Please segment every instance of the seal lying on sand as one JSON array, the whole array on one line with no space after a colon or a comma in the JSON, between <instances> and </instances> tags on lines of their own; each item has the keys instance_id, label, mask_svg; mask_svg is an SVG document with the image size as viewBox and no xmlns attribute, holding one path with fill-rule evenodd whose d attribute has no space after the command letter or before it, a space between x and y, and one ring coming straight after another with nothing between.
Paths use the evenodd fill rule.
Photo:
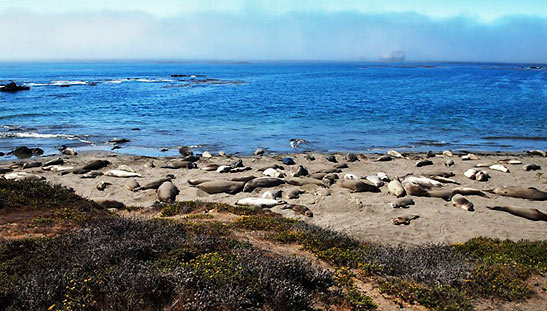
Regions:
<instances>
[{"instance_id":1,"label":"seal lying on sand","mask_svg":"<svg viewBox=\"0 0 547 311\"><path fill-rule=\"evenodd\" d=\"M162 184L171 180L171 178L162 178L146 183L139 187L134 189L134 191L143 190L154 189L158 189Z\"/></svg>"},{"instance_id":2,"label":"seal lying on sand","mask_svg":"<svg viewBox=\"0 0 547 311\"><path fill-rule=\"evenodd\" d=\"M162 202L171 202L175 201L175 199L179 192L178 188L170 181L165 181L157 190L157 196L159 201Z\"/></svg>"},{"instance_id":3,"label":"seal lying on sand","mask_svg":"<svg viewBox=\"0 0 547 311\"><path fill-rule=\"evenodd\" d=\"M161 168L176 169L185 168L190 169L195 168L198 166L194 163L189 161L177 160L179 161L173 161L162 166L161 167Z\"/></svg>"},{"instance_id":4,"label":"seal lying on sand","mask_svg":"<svg viewBox=\"0 0 547 311\"><path fill-rule=\"evenodd\" d=\"M283 204L285 202L278 202L277 200L273 199L268 199L260 198L251 197L243 199L237 201L236 204L237 205L249 206L261 208L271 208L279 204Z\"/></svg>"},{"instance_id":5,"label":"seal lying on sand","mask_svg":"<svg viewBox=\"0 0 547 311\"><path fill-rule=\"evenodd\" d=\"M394 208L407 208L411 205L414 205L415 203L413 199L409 197L403 197L405 198L400 198L390 203L390 206Z\"/></svg>"},{"instance_id":6,"label":"seal lying on sand","mask_svg":"<svg viewBox=\"0 0 547 311\"><path fill-rule=\"evenodd\" d=\"M137 173L124 171L120 170L110 170L104 173L105 176L116 177L124 178L135 177L142 177L141 175Z\"/></svg>"},{"instance_id":7,"label":"seal lying on sand","mask_svg":"<svg viewBox=\"0 0 547 311\"><path fill-rule=\"evenodd\" d=\"M252 179L245 184L243 190L245 192L250 192L259 187L274 187L286 183L282 179L269 177L262 177L260 178Z\"/></svg>"},{"instance_id":8,"label":"seal lying on sand","mask_svg":"<svg viewBox=\"0 0 547 311\"><path fill-rule=\"evenodd\" d=\"M307 207L303 205L295 204L287 204L280 208L283 209L291 209L296 213L309 217L313 217L313 212Z\"/></svg>"},{"instance_id":9,"label":"seal lying on sand","mask_svg":"<svg viewBox=\"0 0 547 311\"><path fill-rule=\"evenodd\" d=\"M379 188L373 185L357 180L341 180L341 181L337 183L340 187L350 189L352 193L353 192L381 192Z\"/></svg>"},{"instance_id":10,"label":"seal lying on sand","mask_svg":"<svg viewBox=\"0 0 547 311\"><path fill-rule=\"evenodd\" d=\"M543 201L547 200L547 192L542 191L537 189L533 187L526 188L510 187L500 187L490 190L484 190L486 191L495 194L499 195L525 199L532 200Z\"/></svg>"},{"instance_id":11,"label":"seal lying on sand","mask_svg":"<svg viewBox=\"0 0 547 311\"><path fill-rule=\"evenodd\" d=\"M109 165L110 163L109 161L103 160L95 160L83 166L82 169L89 170L98 170L103 168Z\"/></svg>"},{"instance_id":12,"label":"seal lying on sand","mask_svg":"<svg viewBox=\"0 0 547 311\"><path fill-rule=\"evenodd\" d=\"M212 181L202 183L197 186L197 188L209 194L224 193L235 194L243 190L245 183L241 182L222 180L218 180Z\"/></svg>"},{"instance_id":13,"label":"seal lying on sand","mask_svg":"<svg viewBox=\"0 0 547 311\"><path fill-rule=\"evenodd\" d=\"M507 212L516 216L522 217L530 220L537 221L547 221L547 214L544 213L534 208L523 208L507 206L487 206L488 209Z\"/></svg>"},{"instance_id":14,"label":"seal lying on sand","mask_svg":"<svg viewBox=\"0 0 547 311\"><path fill-rule=\"evenodd\" d=\"M464 197L460 195L454 195L456 196L452 197L452 202L453 206L461 208L467 211L474 211L474 207L472 203Z\"/></svg>"},{"instance_id":15,"label":"seal lying on sand","mask_svg":"<svg viewBox=\"0 0 547 311\"><path fill-rule=\"evenodd\" d=\"M388 188L389 192L397 197L401 197L405 195L405 190L402 185L400 181L396 179L394 179L388 183Z\"/></svg>"},{"instance_id":16,"label":"seal lying on sand","mask_svg":"<svg viewBox=\"0 0 547 311\"><path fill-rule=\"evenodd\" d=\"M392 221L394 225L409 225L411 221L416 219L419 218L419 215L408 215L404 216L401 216L396 218Z\"/></svg>"}]
</instances>

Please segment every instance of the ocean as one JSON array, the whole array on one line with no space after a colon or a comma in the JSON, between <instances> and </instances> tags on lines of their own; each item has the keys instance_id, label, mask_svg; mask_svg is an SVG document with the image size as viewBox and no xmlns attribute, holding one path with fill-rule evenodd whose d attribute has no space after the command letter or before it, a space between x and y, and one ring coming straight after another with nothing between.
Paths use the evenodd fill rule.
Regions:
<instances>
[{"instance_id":1,"label":"ocean","mask_svg":"<svg viewBox=\"0 0 547 311\"><path fill-rule=\"evenodd\" d=\"M177 155L177 146L192 146L198 151L250 154L259 146L274 152L312 151L327 152L382 152L392 148L400 151L457 150L492 151L521 151L531 149L547 149L547 71L527 64L447 63L289 62L111 62L40 62L0 63L0 85L12 80L31 89L14 93L0 92L0 151L6 153L18 146L39 147L50 153L63 144L79 150L110 150L109 141L115 138L129 139L117 152L156 156ZM306 141L293 150L288 141L294 137Z\"/></svg>"}]
</instances>

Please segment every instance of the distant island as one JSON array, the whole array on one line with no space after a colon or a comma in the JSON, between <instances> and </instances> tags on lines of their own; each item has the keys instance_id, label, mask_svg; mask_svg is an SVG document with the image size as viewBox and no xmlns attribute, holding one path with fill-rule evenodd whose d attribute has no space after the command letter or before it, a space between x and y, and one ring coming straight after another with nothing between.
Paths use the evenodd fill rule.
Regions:
<instances>
[{"instance_id":1,"label":"distant island","mask_svg":"<svg viewBox=\"0 0 547 311\"><path fill-rule=\"evenodd\" d=\"M404 62L405 60L405 53L402 51L392 51L390 54L382 56L380 59L380 61L387 62Z\"/></svg>"}]
</instances>

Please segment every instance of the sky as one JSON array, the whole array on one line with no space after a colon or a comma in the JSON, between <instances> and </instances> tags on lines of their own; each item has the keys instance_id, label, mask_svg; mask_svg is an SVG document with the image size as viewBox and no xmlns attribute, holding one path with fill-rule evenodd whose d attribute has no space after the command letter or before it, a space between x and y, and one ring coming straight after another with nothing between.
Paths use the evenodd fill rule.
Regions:
<instances>
[{"instance_id":1,"label":"sky","mask_svg":"<svg viewBox=\"0 0 547 311\"><path fill-rule=\"evenodd\" d=\"M0 45L0 60L121 59L196 59L219 60L375 60L395 50L403 50L408 60L425 61L475 61L547 63L547 0L358 0L160 0L93 0L0 0L0 27L2 34Z\"/></svg>"}]
</instances>

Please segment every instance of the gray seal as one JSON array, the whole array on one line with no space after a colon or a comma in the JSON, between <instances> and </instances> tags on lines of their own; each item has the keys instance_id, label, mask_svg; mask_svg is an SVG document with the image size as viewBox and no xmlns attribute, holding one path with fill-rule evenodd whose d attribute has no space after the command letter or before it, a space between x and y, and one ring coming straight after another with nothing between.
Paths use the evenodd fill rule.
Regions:
<instances>
[{"instance_id":1,"label":"gray seal","mask_svg":"<svg viewBox=\"0 0 547 311\"><path fill-rule=\"evenodd\" d=\"M474 211L474 207L473 203L472 203L464 197L460 195L456 195L454 196L453 196L451 201L452 201L453 206L458 207L470 212Z\"/></svg>"},{"instance_id":2,"label":"gray seal","mask_svg":"<svg viewBox=\"0 0 547 311\"><path fill-rule=\"evenodd\" d=\"M507 206L492 206L494 207L487 206L488 209L507 212L513 215L525 218L534 221L547 221L547 214L544 213L534 208L523 208Z\"/></svg>"},{"instance_id":3,"label":"gray seal","mask_svg":"<svg viewBox=\"0 0 547 311\"><path fill-rule=\"evenodd\" d=\"M394 208L407 208L411 205L415 205L415 203L413 199L409 197L402 197L404 198L400 198L390 203L390 206Z\"/></svg>"},{"instance_id":4,"label":"gray seal","mask_svg":"<svg viewBox=\"0 0 547 311\"><path fill-rule=\"evenodd\" d=\"M161 202L171 202L175 201L175 199L179 192L178 188L170 181L166 181L158 188L156 193L157 193L158 200Z\"/></svg>"},{"instance_id":5,"label":"gray seal","mask_svg":"<svg viewBox=\"0 0 547 311\"><path fill-rule=\"evenodd\" d=\"M542 191L537 189L533 187L526 188L510 187L499 187L492 190L485 190L488 192L503 196L506 196L531 200L543 201L547 200L547 192Z\"/></svg>"},{"instance_id":6,"label":"gray seal","mask_svg":"<svg viewBox=\"0 0 547 311\"><path fill-rule=\"evenodd\" d=\"M245 192L250 192L254 190L255 188L264 187L274 187L286 183L282 179L269 177L262 177L254 179L253 179L247 182L244 187L243 190Z\"/></svg>"},{"instance_id":7,"label":"gray seal","mask_svg":"<svg viewBox=\"0 0 547 311\"><path fill-rule=\"evenodd\" d=\"M202 183L197 186L197 188L209 194L223 193L234 194L238 193L238 192L242 191L245 184L244 182L231 181L221 180L217 180L215 181L211 181Z\"/></svg>"},{"instance_id":8,"label":"gray seal","mask_svg":"<svg viewBox=\"0 0 547 311\"><path fill-rule=\"evenodd\" d=\"M336 184L343 188L350 189L352 193L353 192L381 192L379 188L373 185L357 180L342 180Z\"/></svg>"}]
</instances>

